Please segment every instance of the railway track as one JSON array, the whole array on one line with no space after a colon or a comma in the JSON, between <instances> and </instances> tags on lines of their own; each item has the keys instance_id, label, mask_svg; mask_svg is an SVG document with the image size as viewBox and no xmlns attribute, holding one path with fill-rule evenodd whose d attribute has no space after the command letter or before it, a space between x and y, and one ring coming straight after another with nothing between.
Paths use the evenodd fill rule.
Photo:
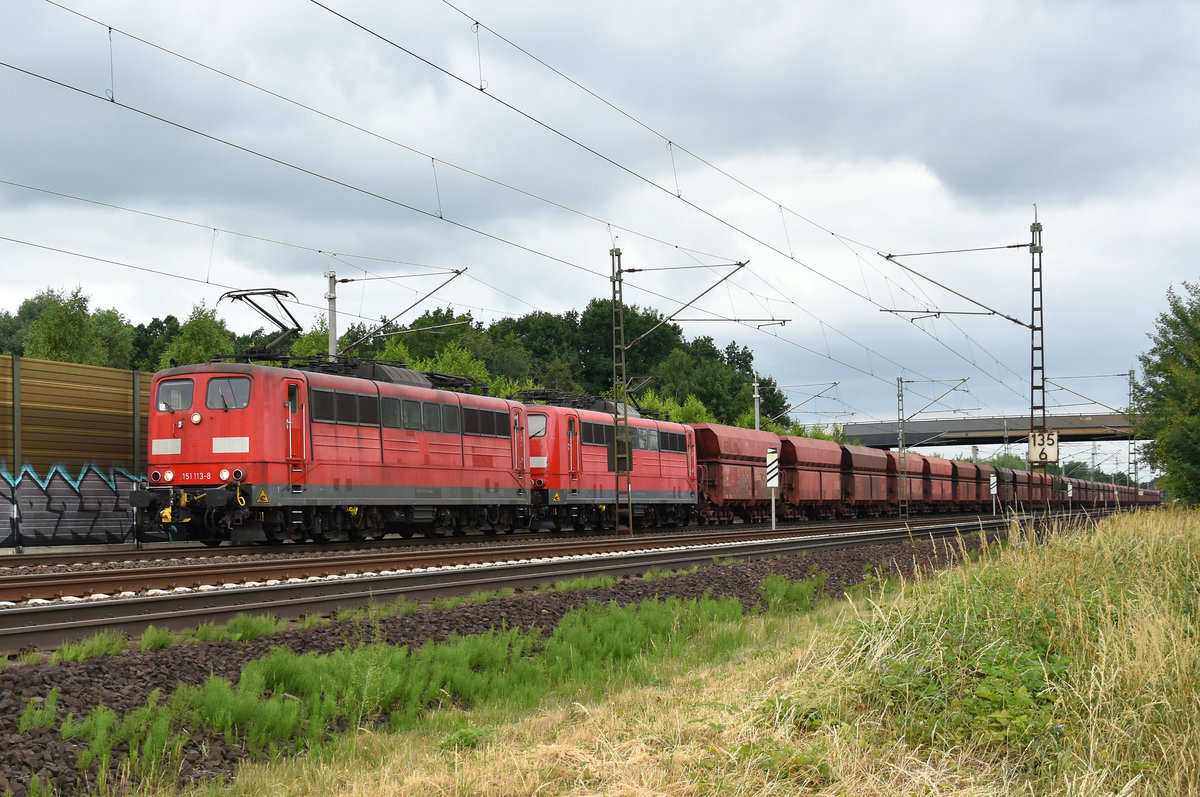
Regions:
<instances>
[{"instance_id":1,"label":"railway track","mask_svg":"<svg viewBox=\"0 0 1200 797\"><path fill-rule=\"evenodd\" d=\"M427 545L401 539L394 544L367 548L360 545L231 549L229 556L202 555L196 548L154 552L142 551L144 557L130 557L128 551L96 551L82 555L48 551L43 554L0 558L0 607L32 601L71 599L102 599L113 595L273 580L348 577L370 571L443 567L509 560L514 558L533 559L562 555L582 555L654 548L840 532L866 532L897 527L897 521L878 519L852 522L790 525L771 530L758 526L703 527L639 532L635 535L555 535L551 537L487 538L470 543ZM976 515L925 520L924 524L974 526L981 521ZM923 527L920 521L906 526L915 531Z\"/></svg>"},{"instance_id":2,"label":"railway track","mask_svg":"<svg viewBox=\"0 0 1200 797\"><path fill-rule=\"evenodd\" d=\"M586 576L640 574L654 569L677 570L724 560L748 560L797 555L803 552L997 530L1006 527L1013 518L967 518L949 523L944 517L899 526L894 520L857 525L853 530L815 530L813 524L787 528L697 529L633 538L581 539L572 537L514 545L431 550L427 547L329 554L287 559L255 557L232 561L198 562L113 569L0 576L0 599L9 602L0 608L0 654L8 655L30 649L48 650L108 629L136 638L150 625L178 631L208 622L223 622L238 614L267 614L290 620L404 598L421 602L437 597L508 588L526 589L547 583Z\"/></svg>"},{"instance_id":3,"label":"railway track","mask_svg":"<svg viewBox=\"0 0 1200 797\"><path fill-rule=\"evenodd\" d=\"M636 574L655 569L676 570L724 559L748 560L793 555L806 551L958 534L962 524L940 524L913 529L905 527L813 535L782 532L768 538L744 536L740 539L672 539L670 545L625 540L606 543L565 541L549 544L535 558L527 546L521 546L518 557L495 550L485 556L478 552L426 552L418 559L407 559L407 567L388 570L377 567L386 560L381 557L355 557L371 563L370 571L347 567L346 572L229 584L218 579L194 588L153 589L130 596L88 600L43 602L0 609L0 655L32 649L51 650L68 641L83 639L102 630L118 630L136 639L149 625L178 631L207 622L223 622L240 613L265 614L291 619L404 598L425 602L436 597L507 588L530 588L549 582L586 576ZM993 527L1000 527L1008 521L997 520ZM963 531L979 531L979 524Z\"/></svg>"},{"instance_id":4,"label":"railway track","mask_svg":"<svg viewBox=\"0 0 1200 797\"><path fill-rule=\"evenodd\" d=\"M497 536L474 535L408 539L391 537L371 542L321 544L245 545L212 548L193 542L168 542L26 548L18 552L0 553L0 577L7 572L57 568L73 572L121 566L136 567L146 564L193 561L206 562L238 557L277 558L296 558L338 554L376 552L389 549L406 552L474 547L544 545L547 541L680 538L689 534L724 533L746 535L774 533L760 525L735 524L726 526L676 527L653 529L637 529L631 537L627 532L619 534L612 531L568 532L553 531ZM873 529L901 523L894 518L868 518L851 520L815 521L777 526L777 533L823 533L835 530ZM974 523L981 517L974 514L938 515L935 519L943 523ZM935 517L909 520L915 528L923 521L933 521Z\"/></svg>"}]
</instances>

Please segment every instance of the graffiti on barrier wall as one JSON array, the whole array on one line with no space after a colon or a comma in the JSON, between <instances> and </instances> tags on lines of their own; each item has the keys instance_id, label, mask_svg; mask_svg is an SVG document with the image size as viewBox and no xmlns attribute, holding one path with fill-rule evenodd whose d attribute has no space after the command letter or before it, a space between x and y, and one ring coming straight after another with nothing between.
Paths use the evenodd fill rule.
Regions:
<instances>
[{"instance_id":1,"label":"graffiti on barrier wall","mask_svg":"<svg viewBox=\"0 0 1200 797\"><path fill-rule=\"evenodd\" d=\"M54 465L44 477L26 466L14 477L5 465L0 464L0 547L132 542L133 510L127 506L127 496L139 480L136 476L121 468L102 471L90 465L84 466L77 476L72 476L64 467Z\"/></svg>"}]
</instances>

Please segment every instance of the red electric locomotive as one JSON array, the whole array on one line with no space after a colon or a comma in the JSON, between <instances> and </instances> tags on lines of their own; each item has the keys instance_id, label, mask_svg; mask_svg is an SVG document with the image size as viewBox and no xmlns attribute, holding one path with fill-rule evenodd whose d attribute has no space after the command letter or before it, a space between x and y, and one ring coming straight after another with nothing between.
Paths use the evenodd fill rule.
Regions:
<instances>
[{"instance_id":1,"label":"red electric locomotive","mask_svg":"<svg viewBox=\"0 0 1200 797\"><path fill-rule=\"evenodd\" d=\"M139 531L155 530L215 545L226 539L323 540L373 538L389 532L462 533L476 529L491 532L528 524L530 514L525 407L517 402L437 390L421 374L376 364L362 366L360 376L246 364L215 363L167 369L154 376L149 427L148 481L131 494Z\"/></svg>"},{"instance_id":2,"label":"red electric locomotive","mask_svg":"<svg viewBox=\"0 0 1200 797\"><path fill-rule=\"evenodd\" d=\"M619 485L616 472L617 433L613 414L594 410L550 405L527 405L533 509L538 520L560 528L584 529L614 525ZM628 485L636 525L685 525L690 522L697 502L697 480L694 432L685 425L637 417L628 418L631 467Z\"/></svg>"}]
</instances>

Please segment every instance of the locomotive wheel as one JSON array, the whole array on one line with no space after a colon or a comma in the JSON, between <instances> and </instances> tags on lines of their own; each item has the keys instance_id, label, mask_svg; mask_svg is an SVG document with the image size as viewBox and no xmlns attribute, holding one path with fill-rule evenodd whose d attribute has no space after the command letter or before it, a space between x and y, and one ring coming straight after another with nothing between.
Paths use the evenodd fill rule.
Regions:
<instances>
[{"instance_id":1,"label":"locomotive wheel","mask_svg":"<svg viewBox=\"0 0 1200 797\"><path fill-rule=\"evenodd\" d=\"M320 514L314 514L311 526L310 537L314 542L321 543L327 543L329 540L325 530L327 524L326 519Z\"/></svg>"},{"instance_id":2,"label":"locomotive wheel","mask_svg":"<svg viewBox=\"0 0 1200 797\"><path fill-rule=\"evenodd\" d=\"M450 533L456 536L461 536L458 526L453 515L445 509L437 513L431 526L426 535L435 538L447 536Z\"/></svg>"},{"instance_id":3,"label":"locomotive wheel","mask_svg":"<svg viewBox=\"0 0 1200 797\"><path fill-rule=\"evenodd\" d=\"M197 540L207 547L212 547L214 548L220 546L223 540L221 536L218 533L206 530L203 534L197 536Z\"/></svg>"}]
</instances>

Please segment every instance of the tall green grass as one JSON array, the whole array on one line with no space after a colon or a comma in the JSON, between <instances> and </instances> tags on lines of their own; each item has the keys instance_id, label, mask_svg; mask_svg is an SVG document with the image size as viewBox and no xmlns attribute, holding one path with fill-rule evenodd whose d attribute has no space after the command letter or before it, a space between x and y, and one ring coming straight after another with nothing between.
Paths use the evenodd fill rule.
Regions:
<instances>
[{"instance_id":1,"label":"tall green grass","mask_svg":"<svg viewBox=\"0 0 1200 797\"><path fill-rule=\"evenodd\" d=\"M686 654L704 660L728 655L743 643L736 629L743 610L737 601L665 599L623 607L590 603L568 614L548 636L511 629L411 649L376 643L323 655L298 655L280 647L244 668L237 685L212 677L202 687L180 687L167 701L156 698L137 712L122 718L100 707L81 720L69 716L60 729L63 735L83 740L90 747L81 764L101 763L103 769L122 746L130 750L127 766L135 779L152 779L177 770L186 739L220 738L253 754L280 755L318 749L344 731L383 725L399 731L414 727L430 710L501 705L514 710L532 709L548 695L598 694L622 684L652 681L662 661ZM459 746L479 743L488 734L472 728L446 742Z\"/></svg>"},{"instance_id":2,"label":"tall green grass","mask_svg":"<svg viewBox=\"0 0 1200 797\"><path fill-rule=\"evenodd\" d=\"M1052 532L1037 545L1015 533L1013 543L972 565L943 573L924 584L906 584L906 599L882 606L862 627L845 663L848 689L838 714L852 714L851 705L882 715L891 732L919 746L935 749L966 748L1025 780L1036 793L1188 794L1200 787L1200 514L1176 512L1145 512L1105 521L1086 533Z\"/></svg>"}]
</instances>

